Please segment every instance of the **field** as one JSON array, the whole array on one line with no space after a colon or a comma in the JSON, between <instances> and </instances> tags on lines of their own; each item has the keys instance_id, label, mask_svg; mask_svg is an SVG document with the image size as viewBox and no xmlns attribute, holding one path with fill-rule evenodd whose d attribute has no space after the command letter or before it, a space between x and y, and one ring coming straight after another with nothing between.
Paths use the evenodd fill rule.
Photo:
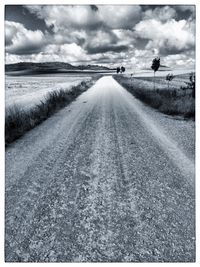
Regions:
<instances>
[{"instance_id":1,"label":"field","mask_svg":"<svg viewBox=\"0 0 200 267\"><path fill-rule=\"evenodd\" d=\"M44 99L45 95L50 92L56 91L61 89L66 90L70 90L72 86L78 85L82 80L86 81L92 78L89 76L62 75L59 75L53 74L55 75L25 76L6 76L5 100L6 108L10 107L14 105L19 105L24 108L29 108L33 106L39 102L39 101Z\"/></svg>"},{"instance_id":2,"label":"field","mask_svg":"<svg viewBox=\"0 0 200 267\"><path fill-rule=\"evenodd\" d=\"M98 76L90 77L86 76L78 77L54 76L50 78L45 76L33 77L6 77L6 99L5 122L5 141L7 145L20 137L25 133L45 120L57 111L73 101L78 96L92 86Z\"/></svg>"},{"instance_id":3,"label":"field","mask_svg":"<svg viewBox=\"0 0 200 267\"><path fill-rule=\"evenodd\" d=\"M168 82L165 77L155 77L155 90L154 87L154 77L132 77L129 75L114 75L114 78L131 93L137 98L152 107L157 109L162 112L166 114L173 115L180 115L186 118L194 118L195 114L195 99L193 93L192 86L189 84L190 80L189 81L190 73L185 74L179 74L170 82L168 88Z\"/></svg>"}]
</instances>

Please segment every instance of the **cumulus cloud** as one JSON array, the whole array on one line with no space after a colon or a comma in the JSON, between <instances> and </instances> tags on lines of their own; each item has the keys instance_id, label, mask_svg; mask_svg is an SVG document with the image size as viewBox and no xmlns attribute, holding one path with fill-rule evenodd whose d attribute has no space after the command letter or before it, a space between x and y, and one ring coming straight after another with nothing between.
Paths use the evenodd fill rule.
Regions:
<instances>
[{"instance_id":1,"label":"cumulus cloud","mask_svg":"<svg viewBox=\"0 0 200 267\"><path fill-rule=\"evenodd\" d=\"M17 25L20 25L15 23L14 23L7 21L5 23L5 42L6 46L12 45L12 42L13 36L17 34L18 29Z\"/></svg>"},{"instance_id":2,"label":"cumulus cloud","mask_svg":"<svg viewBox=\"0 0 200 267\"><path fill-rule=\"evenodd\" d=\"M162 55L179 53L194 48L195 40L193 28L193 24L189 23L188 21L184 20L177 21L173 19L163 23L161 21L154 19L151 19L142 21L135 26L135 31L139 37L149 39L146 49L158 49Z\"/></svg>"},{"instance_id":3,"label":"cumulus cloud","mask_svg":"<svg viewBox=\"0 0 200 267\"><path fill-rule=\"evenodd\" d=\"M127 45L124 44L120 42L120 40L114 32L107 30L100 30L96 31L95 33L95 31L88 33L87 40L86 40L84 45L83 46L87 51L89 54L102 53L108 52L111 51L116 52L120 52L128 49Z\"/></svg>"},{"instance_id":4,"label":"cumulus cloud","mask_svg":"<svg viewBox=\"0 0 200 267\"><path fill-rule=\"evenodd\" d=\"M38 62L53 61L55 61L71 62L71 63L79 61L85 61L89 60L89 58L86 53L81 47L74 43L70 43L72 44L65 44L61 45L51 44L47 45L42 51L38 53L34 53L31 55L14 55L7 53L6 52L7 61L12 62L16 61L20 59L22 59L19 61L23 61L24 58L27 62L27 58L32 59L28 61Z\"/></svg>"},{"instance_id":5,"label":"cumulus cloud","mask_svg":"<svg viewBox=\"0 0 200 267\"><path fill-rule=\"evenodd\" d=\"M103 23L108 27L114 29L132 29L137 22L141 19L141 14L142 10L140 6L135 5L129 6L125 6L121 5L121 6L116 5L110 6L103 5L98 7L99 15Z\"/></svg>"},{"instance_id":6,"label":"cumulus cloud","mask_svg":"<svg viewBox=\"0 0 200 267\"><path fill-rule=\"evenodd\" d=\"M141 18L141 14L142 10L140 6L135 5L129 6L108 5L92 6L85 5L83 6L73 6L75 5L67 6L63 6L59 5L57 6L53 5L49 6L41 6L27 5L26 8L32 13L36 14L40 19L44 19L48 26L53 26L54 31L57 31L61 28L69 27L83 29L97 29L100 27L107 27L113 29L125 29L132 28Z\"/></svg>"},{"instance_id":7,"label":"cumulus cloud","mask_svg":"<svg viewBox=\"0 0 200 267\"><path fill-rule=\"evenodd\" d=\"M82 60L87 60L88 58L85 51L81 47L74 43L70 43L72 44L55 45L55 44L48 45L45 49L43 54L50 55L55 55L63 59L63 61L74 62L78 61L79 59Z\"/></svg>"},{"instance_id":8,"label":"cumulus cloud","mask_svg":"<svg viewBox=\"0 0 200 267\"><path fill-rule=\"evenodd\" d=\"M45 22L48 27L53 26L53 31L56 32L66 28L77 29L91 29L89 30L95 29L101 25L100 17L96 14L97 12L89 6L88 5L82 6L74 6L64 5L66 6L58 5L52 5L38 6L33 5L25 7L32 13L36 14L40 19L44 19Z\"/></svg>"},{"instance_id":9,"label":"cumulus cloud","mask_svg":"<svg viewBox=\"0 0 200 267\"><path fill-rule=\"evenodd\" d=\"M118 52L125 50L127 50L127 43L124 38L120 37L118 38L113 29L124 29L126 30L133 27L141 18L141 6L105 6L100 6L30 6L26 6L29 10L31 12L37 15L40 19L44 19L48 27L51 27L54 32L54 39L56 43L67 43L74 42L87 50L89 54L109 52L109 51Z\"/></svg>"},{"instance_id":10,"label":"cumulus cloud","mask_svg":"<svg viewBox=\"0 0 200 267\"><path fill-rule=\"evenodd\" d=\"M144 12L143 15L143 19L156 19L164 22L176 17L177 15L176 11L173 7L167 6L163 6L165 7L157 7L153 9L149 9Z\"/></svg>"},{"instance_id":11,"label":"cumulus cloud","mask_svg":"<svg viewBox=\"0 0 200 267\"><path fill-rule=\"evenodd\" d=\"M28 30L20 23L8 21L6 21L5 24L5 32L6 48L6 52L8 52L12 54L31 54L35 52L39 52L44 45L45 43L45 37L43 33L39 30L34 31L30 30Z\"/></svg>"},{"instance_id":12,"label":"cumulus cloud","mask_svg":"<svg viewBox=\"0 0 200 267\"><path fill-rule=\"evenodd\" d=\"M175 66L179 68L186 67L187 65L187 68L194 68L195 64L195 60L194 55L193 56L192 53L190 55L184 54L169 55L164 58L163 59L163 64L169 66Z\"/></svg>"},{"instance_id":13,"label":"cumulus cloud","mask_svg":"<svg viewBox=\"0 0 200 267\"><path fill-rule=\"evenodd\" d=\"M116 64L125 64L126 66L149 67L153 57L159 55L162 57L162 61L171 64L177 60L177 65L181 65L184 61L191 65L195 57L187 51L194 51L195 39L195 13L194 6L160 6L114 5L63 5L29 5L24 7L37 18L41 19L46 28L46 31L36 30L35 31L27 29L26 25L15 22L7 21L5 25L6 31L6 56L7 62L22 61L63 61L75 64L83 63L94 64L109 64L110 67ZM176 55L185 55L182 57L172 57Z\"/></svg>"}]
</instances>

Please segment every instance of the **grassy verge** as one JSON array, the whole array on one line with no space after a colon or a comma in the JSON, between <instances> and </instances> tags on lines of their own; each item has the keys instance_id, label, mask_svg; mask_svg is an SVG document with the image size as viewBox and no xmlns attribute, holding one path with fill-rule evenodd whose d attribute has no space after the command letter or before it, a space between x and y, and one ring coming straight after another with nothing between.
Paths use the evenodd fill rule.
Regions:
<instances>
[{"instance_id":1,"label":"grassy verge","mask_svg":"<svg viewBox=\"0 0 200 267\"><path fill-rule=\"evenodd\" d=\"M164 87L161 82L154 91L153 86L153 82L147 84L146 81L141 78L131 78L126 76L118 75L114 75L114 78L125 88L132 94L137 98L146 104L154 108L159 110L159 111L169 115L180 115L186 118L194 119L195 115L195 100L192 94L192 90L186 83L184 88L181 84L181 86L173 87L168 89L165 84L165 80L163 77L163 81Z\"/></svg>"},{"instance_id":2,"label":"grassy verge","mask_svg":"<svg viewBox=\"0 0 200 267\"><path fill-rule=\"evenodd\" d=\"M89 81L82 81L79 85L75 86L69 91L61 90L48 93L44 99L38 104L32 108L28 110L26 110L19 106L15 105L7 109L5 113L5 142L6 146L11 143L42 122L48 118L57 111L73 101L76 98L83 92L85 91L94 84L94 79Z\"/></svg>"}]
</instances>

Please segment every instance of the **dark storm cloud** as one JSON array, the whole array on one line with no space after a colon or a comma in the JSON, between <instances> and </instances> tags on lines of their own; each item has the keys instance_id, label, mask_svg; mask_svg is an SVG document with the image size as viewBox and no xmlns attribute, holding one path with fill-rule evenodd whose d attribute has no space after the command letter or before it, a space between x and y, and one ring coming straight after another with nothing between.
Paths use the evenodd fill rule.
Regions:
<instances>
[{"instance_id":1,"label":"dark storm cloud","mask_svg":"<svg viewBox=\"0 0 200 267\"><path fill-rule=\"evenodd\" d=\"M98 11L98 7L95 5L90 5L91 9L94 11Z\"/></svg>"},{"instance_id":2,"label":"dark storm cloud","mask_svg":"<svg viewBox=\"0 0 200 267\"><path fill-rule=\"evenodd\" d=\"M12 36L5 36L5 46L9 46L12 45Z\"/></svg>"},{"instance_id":3,"label":"dark storm cloud","mask_svg":"<svg viewBox=\"0 0 200 267\"><path fill-rule=\"evenodd\" d=\"M91 47L87 47L87 50L88 54L96 54L100 53L113 52L119 52L126 51L128 50L128 46L122 45L103 45L105 46Z\"/></svg>"},{"instance_id":4,"label":"dark storm cloud","mask_svg":"<svg viewBox=\"0 0 200 267\"><path fill-rule=\"evenodd\" d=\"M162 10L166 9L167 8L172 10L172 8L175 12L173 17L177 20L183 20L191 18L195 18L195 6L193 5L141 5L141 6L143 13L151 11L153 16L152 15L152 19L157 17L155 16L157 15L155 11L159 9Z\"/></svg>"},{"instance_id":5,"label":"dark storm cloud","mask_svg":"<svg viewBox=\"0 0 200 267\"><path fill-rule=\"evenodd\" d=\"M46 25L45 21L44 20L39 18L34 14L30 13L28 9L27 9L21 5L6 5L5 8L5 20L10 21L22 23L25 27L26 28L32 30L36 30L38 29L44 32L45 30L50 31L52 31Z\"/></svg>"},{"instance_id":6,"label":"dark storm cloud","mask_svg":"<svg viewBox=\"0 0 200 267\"><path fill-rule=\"evenodd\" d=\"M191 44L187 46L183 47L172 46L168 41L169 40L165 40L163 44L159 49L160 56L164 56L180 54L184 53L184 55L188 51L194 50L194 44Z\"/></svg>"},{"instance_id":7,"label":"dark storm cloud","mask_svg":"<svg viewBox=\"0 0 200 267\"><path fill-rule=\"evenodd\" d=\"M9 48L9 47L5 50L11 54L20 55L30 55L41 52L43 47L44 47L43 45L27 44L23 44L25 45L17 48Z\"/></svg>"},{"instance_id":8,"label":"dark storm cloud","mask_svg":"<svg viewBox=\"0 0 200 267\"><path fill-rule=\"evenodd\" d=\"M146 38L142 38L138 36L139 37L135 38L134 42L134 46L140 49L145 49L145 48L149 41L150 40Z\"/></svg>"},{"instance_id":9,"label":"dark storm cloud","mask_svg":"<svg viewBox=\"0 0 200 267\"><path fill-rule=\"evenodd\" d=\"M177 13L177 18L180 20L192 18L196 19L195 18L196 15L195 12L196 14L195 10L195 6L193 5L177 5L173 6Z\"/></svg>"}]
</instances>

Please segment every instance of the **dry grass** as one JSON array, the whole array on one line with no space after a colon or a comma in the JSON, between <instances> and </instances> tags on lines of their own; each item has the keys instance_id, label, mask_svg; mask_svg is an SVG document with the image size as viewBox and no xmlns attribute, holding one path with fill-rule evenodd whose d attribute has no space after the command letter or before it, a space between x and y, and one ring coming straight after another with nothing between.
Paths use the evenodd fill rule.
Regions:
<instances>
[{"instance_id":1,"label":"dry grass","mask_svg":"<svg viewBox=\"0 0 200 267\"><path fill-rule=\"evenodd\" d=\"M156 81L156 90L153 89L153 78L131 78L126 76L118 75L120 76L115 75L114 78L134 96L150 106L159 110L159 111L169 115L180 115L186 118L190 118L194 119L195 115L195 100L192 94L192 90L188 84L183 80L179 77L173 80L168 90L167 85L165 78L158 78Z\"/></svg>"},{"instance_id":2,"label":"dry grass","mask_svg":"<svg viewBox=\"0 0 200 267\"><path fill-rule=\"evenodd\" d=\"M82 81L79 85L75 86L69 91L61 90L48 93L45 99L38 104L32 108L28 110L24 109L18 105L19 106L15 105L6 109L5 122L5 144L7 145L11 143L23 135L28 131L38 125L42 122L48 118L57 111L73 101L77 97L83 92L93 85L94 81L88 81L86 82Z\"/></svg>"}]
</instances>

